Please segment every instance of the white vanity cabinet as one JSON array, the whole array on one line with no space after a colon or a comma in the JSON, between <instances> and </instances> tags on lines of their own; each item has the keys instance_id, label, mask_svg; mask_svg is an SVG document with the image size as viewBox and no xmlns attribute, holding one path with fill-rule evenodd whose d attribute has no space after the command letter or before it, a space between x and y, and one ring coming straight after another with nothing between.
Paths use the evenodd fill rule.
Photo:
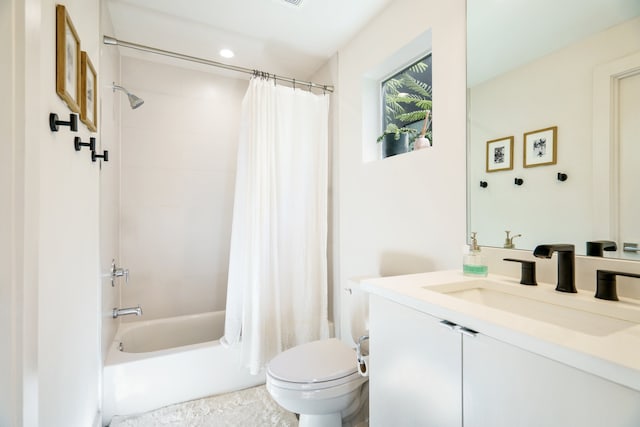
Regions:
<instances>
[{"instance_id":1,"label":"white vanity cabinet","mask_svg":"<svg viewBox=\"0 0 640 427\"><path fill-rule=\"evenodd\" d=\"M439 319L371 294L370 299L370 381L369 385L370 409L370 426L419 426L458 427L462 425L462 398L461 387L462 381L461 360L462 342L459 335L442 326Z\"/></svg>"},{"instance_id":2,"label":"white vanity cabinet","mask_svg":"<svg viewBox=\"0 0 640 427\"><path fill-rule=\"evenodd\" d=\"M386 426L421 426L510 427L569 426L592 427L640 427L640 392L492 338L482 333L465 335L456 328L446 328L441 319L375 295L370 296L370 423L371 427Z\"/></svg>"}]
</instances>

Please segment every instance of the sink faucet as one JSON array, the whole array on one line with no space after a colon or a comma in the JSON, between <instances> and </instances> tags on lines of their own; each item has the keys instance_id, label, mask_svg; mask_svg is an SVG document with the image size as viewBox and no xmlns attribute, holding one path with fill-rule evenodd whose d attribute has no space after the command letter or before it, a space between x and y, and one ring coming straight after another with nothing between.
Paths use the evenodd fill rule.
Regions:
<instances>
[{"instance_id":1,"label":"sink faucet","mask_svg":"<svg viewBox=\"0 0 640 427\"><path fill-rule=\"evenodd\" d=\"M142 311L140 306L138 305L137 307L133 308L124 308L122 309L114 308L112 313L112 317L115 318L125 315L130 315L134 314L138 316L142 316Z\"/></svg>"},{"instance_id":2,"label":"sink faucet","mask_svg":"<svg viewBox=\"0 0 640 427\"><path fill-rule=\"evenodd\" d=\"M538 245L534 250L533 255L540 258L551 258L554 252L558 253L558 275L556 290L561 292L576 293L577 291L575 285L575 248L573 244L552 244L548 245Z\"/></svg>"}]
</instances>

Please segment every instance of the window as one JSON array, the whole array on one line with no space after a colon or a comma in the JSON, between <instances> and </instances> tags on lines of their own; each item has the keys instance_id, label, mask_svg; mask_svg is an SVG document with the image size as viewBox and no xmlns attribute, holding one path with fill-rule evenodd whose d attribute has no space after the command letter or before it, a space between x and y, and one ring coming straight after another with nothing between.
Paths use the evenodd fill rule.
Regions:
<instances>
[{"instance_id":1,"label":"window","mask_svg":"<svg viewBox=\"0 0 640 427\"><path fill-rule=\"evenodd\" d=\"M415 62L389 78L383 81L381 85L382 103L382 131L388 130L390 126L400 128L413 128L417 134L426 136L432 143L432 53ZM409 149L412 149L413 141L411 141Z\"/></svg>"}]
</instances>

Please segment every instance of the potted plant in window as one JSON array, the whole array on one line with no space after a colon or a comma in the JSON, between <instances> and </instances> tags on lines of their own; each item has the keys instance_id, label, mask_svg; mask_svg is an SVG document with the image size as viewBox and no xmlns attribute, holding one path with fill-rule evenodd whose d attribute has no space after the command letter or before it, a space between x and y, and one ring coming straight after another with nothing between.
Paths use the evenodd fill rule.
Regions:
<instances>
[{"instance_id":1,"label":"potted plant in window","mask_svg":"<svg viewBox=\"0 0 640 427\"><path fill-rule=\"evenodd\" d=\"M404 127L400 128L394 124L388 124L382 135L377 138L377 142L382 142L382 157L384 158L403 153L409 151L409 144L410 136L414 136L418 133L416 129Z\"/></svg>"},{"instance_id":2,"label":"potted plant in window","mask_svg":"<svg viewBox=\"0 0 640 427\"><path fill-rule=\"evenodd\" d=\"M409 67L404 71L389 79L383 83L384 115L384 124L393 125L407 129L406 125L422 121L423 125L418 137L415 141L411 139L408 143L408 150L423 148L432 145L431 125L432 121L432 89L430 83L430 75L425 80L425 74L430 68L427 62L429 58L425 58ZM412 135L418 134L418 126Z\"/></svg>"}]
</instances>

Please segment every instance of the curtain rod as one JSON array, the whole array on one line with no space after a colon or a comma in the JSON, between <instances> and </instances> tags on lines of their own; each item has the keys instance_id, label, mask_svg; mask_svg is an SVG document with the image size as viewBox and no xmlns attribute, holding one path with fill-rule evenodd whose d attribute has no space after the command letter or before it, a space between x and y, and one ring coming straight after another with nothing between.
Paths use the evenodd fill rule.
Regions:
<instances>
[{"instance_id":1,"label":"curtain rod","mask_svg":"<svg viewBox=\"0 0 640 427\"><path fill-rule=\"evenodd\" d=\"M232 65L169 51L120 40L106 35L103 38L103 43L107 45L115 45L142 51L175 58L198 63L217 67L238 72L255 75L261 75L276 80L280 80L292 83L294 87L298 84L303 87L315 88L332 93L335 87L331 85L322 85L311 82L299 80L287 77L278 76L261 72L262 71Z\"/></svg>"}]
</instances>

